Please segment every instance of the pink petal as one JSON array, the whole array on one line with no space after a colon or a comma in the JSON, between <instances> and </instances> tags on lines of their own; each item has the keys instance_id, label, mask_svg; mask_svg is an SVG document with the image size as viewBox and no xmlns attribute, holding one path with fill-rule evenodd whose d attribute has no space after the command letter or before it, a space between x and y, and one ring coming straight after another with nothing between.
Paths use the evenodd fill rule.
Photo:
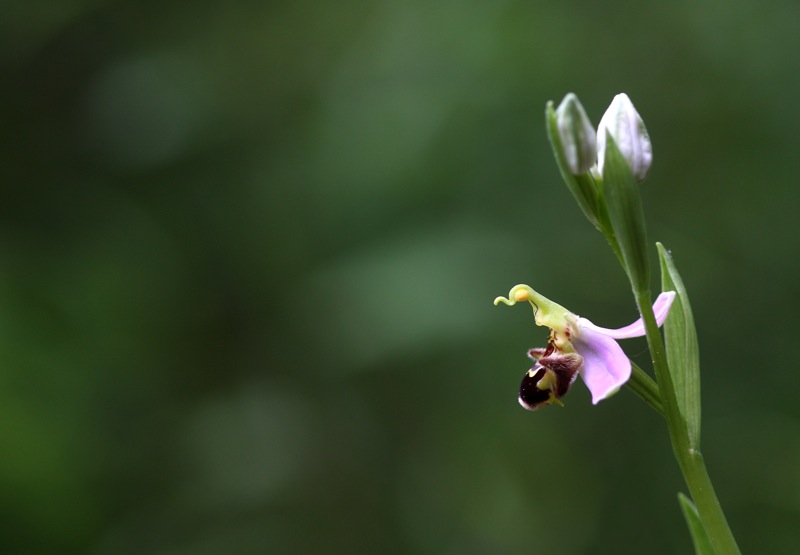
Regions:
<instances>
[{"instance_id":1,"label":"pink petal","mask_svg":"<svg viewBox=\"0 0 800 555\"><path fill-rule=\"evenodd\" d=\"M616 329L603 328L595 325L584 318L580 318L579 322L581 329L580 334L585 328L590 328L607 336L616 339L622 339L642 336L646 335L643 320L640 318L632 324L622 328ZM661 326L665 320L676 294L674 291L660 293L654 304L653 308L658 326Z\"/></svg>"},{"instance_id":2,"label":"pink petal","mask_svg":"<svg viewBox=\"0 0 800 555\"><path fill-rule=\"evenodd\" d=\"M629 379L631 372L631 364L628 358L616 341L603 332L587 327L582 327L579 336L574 337L572 342L576 352L583 357L583 364L580 370L581 377L591 392L593 405L614 393Z\"/></svg>"}]
</instances>

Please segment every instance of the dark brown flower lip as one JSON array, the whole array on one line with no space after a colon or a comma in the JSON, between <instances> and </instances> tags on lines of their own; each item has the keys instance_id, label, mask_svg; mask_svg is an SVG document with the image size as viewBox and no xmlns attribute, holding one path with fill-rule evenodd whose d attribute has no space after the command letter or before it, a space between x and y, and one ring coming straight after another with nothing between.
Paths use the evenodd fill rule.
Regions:
<instances>
[{"instance_id":1,"label":"dark brown flower lip","mask_svg":"<svg viewBox=\"0 0 800 555\"><path fill-rule=\"evenodd\" d=\"M547 356L542 356L534 366L524 374L520 387L518 399L521 405L528 410L535 410L549 404L560 403L560 399L567 393L574 382L583 361L582 357L575 353L565 353L552 352ZM543 349L535 349L531 351L538 351L547 352Z\"/></svg>"}]
</instances>

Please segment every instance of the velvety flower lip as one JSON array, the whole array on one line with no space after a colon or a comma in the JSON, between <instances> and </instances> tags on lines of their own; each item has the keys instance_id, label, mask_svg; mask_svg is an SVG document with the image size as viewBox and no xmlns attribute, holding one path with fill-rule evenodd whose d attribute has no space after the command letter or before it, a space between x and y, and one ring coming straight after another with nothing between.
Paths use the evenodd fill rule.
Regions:
<instances>
[{"instance_id":1,"label":"velvety flower lip","mask_svg":"<svg viewBox=\"0 0 800 555\"><path fill-rule=\"evenodd\" d=\"M498 297L495 302L510 305L526 300L533 306L536 324L552 329L547 347L543 349L531 349L528 354L535 361L535 365L525 373L519 392L519 402L526 409L535 410L548 404L560 403L560 398L567 393L578 373L591 392L593 405L609 397L629 380L631 373L631 362L616 340L646 335L642 318L629 325L618 329L613 329L597 326L587 319L578 316L540 295L526 285L519 285L511 289L508 298ZM674 291L660 293L653 306L657 324L661 326L666 319L676 295Z\"/></svg>"}]
</instances>

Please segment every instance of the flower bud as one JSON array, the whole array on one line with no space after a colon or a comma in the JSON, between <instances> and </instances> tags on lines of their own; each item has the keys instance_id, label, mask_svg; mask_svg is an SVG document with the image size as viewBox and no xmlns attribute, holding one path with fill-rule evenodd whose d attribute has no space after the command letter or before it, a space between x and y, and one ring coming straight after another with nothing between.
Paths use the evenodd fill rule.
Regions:
<instances>
[{"instance_id":1,"label":"flower bud","mask_svg":"<svg viewBox=\"0 0 800 555\"><path fill-rule=\"evenodd\" d=\"M565 97L555 112L560 141L563 155L572 174L579 175L587 172L595 164L596 156L596 133L583 107L575 94L569 93Z\"/></svg>"},{"instance_id":2,"label":"flower bud","mask_svg":"<svg viewBox=\"0 0 800 555\"><path fill-rule=\"evenodd\" d=\"M643 121L627 95L622 93L616 96L600 121L597 132L597 141L598 169L601 176L603 174L607 133L612 136L617 147L629 165L635 178L640 182L644 181L652 161L652 146Z\"/></svg>"}]
</instances>

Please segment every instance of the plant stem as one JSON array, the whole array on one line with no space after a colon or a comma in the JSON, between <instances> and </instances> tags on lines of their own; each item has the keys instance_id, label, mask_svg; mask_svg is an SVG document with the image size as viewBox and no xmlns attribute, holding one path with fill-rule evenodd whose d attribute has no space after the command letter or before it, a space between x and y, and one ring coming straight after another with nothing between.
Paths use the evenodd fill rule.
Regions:
<instances>
[{"instance_id":1,"label":"plant stem","mask_svg":"<svg viewBox=\"0 0 800 555\"><path fill-rule=\"evenodd\" d=\"M644 321L648 345L651 353L665 419L667 423L673 450L686 483L712 545L717 555L741 555L718 500L706 468L702 454L691 446L685 421L680 413L663 343L651 305L652 300L649 290L636 290L636 284L632 282L637 305Z\"/></svg>"},{"instance_id":2,"label":"plant stem","mask_svg":"<svg viewBox=\"0 0 800 555\"><path fill-rule=\"evenodd\" d=\"M660 415L664 415L658 386L654 380L643 370L635 363L631 360L632 370L631 377L626 384L631 390Z\"/></svg>"}]
</instances>

